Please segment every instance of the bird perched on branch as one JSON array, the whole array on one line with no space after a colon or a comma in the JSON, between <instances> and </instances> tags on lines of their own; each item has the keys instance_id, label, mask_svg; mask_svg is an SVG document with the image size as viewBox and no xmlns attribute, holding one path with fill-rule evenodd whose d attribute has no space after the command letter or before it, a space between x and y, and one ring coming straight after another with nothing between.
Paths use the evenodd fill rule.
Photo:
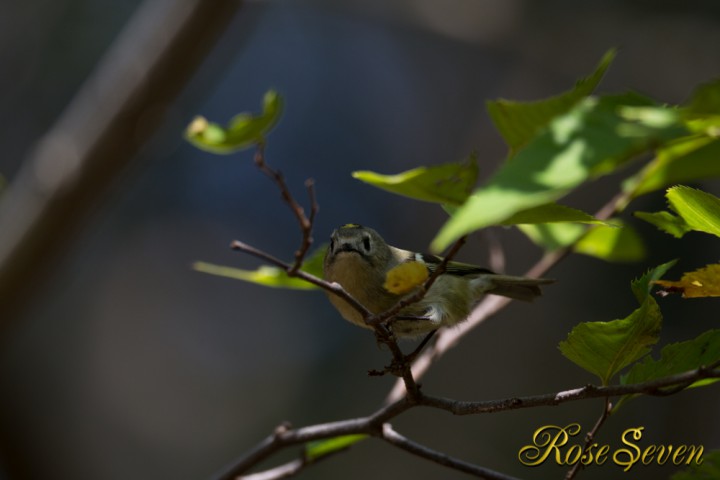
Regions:
<instances>
[{"instance_id":1,"label":"bird perched on branch","mask_svg":"<svg viewBox=\"0 0 720 480\"><path fill-rule=\"evenodd\" d=\"M388 245L375 230L355 224L346 224L334 230L324 261L324 276L327 281L339 283L344 290L374 314L378 314L391 308L405 296L412 295L443 261L442 257L412 252ZM530 302L541 294L540 285L552 283L550 279L521 277L498 274L478 266L451 261L447 263L445 271L437 277L422 299L402 309L391 323L391 329L398 337L416 337L430 332L444 326L452 326L464 320L478 301L487 293ZM345 319L361 327L373 328L366 324L361 313L339 296L329 293L329 299Z\"/></svg>"}]
</instances>

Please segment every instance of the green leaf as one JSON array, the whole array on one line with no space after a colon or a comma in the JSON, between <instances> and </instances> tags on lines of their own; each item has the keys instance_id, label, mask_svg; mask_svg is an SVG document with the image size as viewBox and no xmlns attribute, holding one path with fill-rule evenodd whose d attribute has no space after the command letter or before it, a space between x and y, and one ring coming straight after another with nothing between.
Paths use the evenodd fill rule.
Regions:
<instances>
[{"instance_id":1,"label":"green leaf","mask_svg":"<svg viewBox=\"0 0 720 480\"><path fill-rule=\"evenodd\" d=\"M612 262L632 262L642 260L647 253L642 239L632 227L623 224L616 220L617 226L600 225L592 228L574 245L573 250L577 253L588 255Z\"/></svg>"},{"instance_id":2,"label":"green leaf","mask_svg":"<svg viewBox=\"0 0 720 480\"><path fill-rule=\"evenodd\" d=\"M564 356L586 370L598 376L603 384L607 385L613 376L625 367L647 354L658 340L661 327L662 317L658 306L654 299L648 296L638 309L625 318L606 322L590 322L578 324L569 334L567 340L560 343L559 348Z\"/></svg>"},{"instance_id":3,"label":"green leaf","mask_svg":"<svg viewBox=\"0 0 720 480\"><path fill-rule=\"evenodd\" d=\"M245 270L232 267L212 264L204 262L196 262L192 265L194 270L210 274L253 283L269 287L303 290L310 290L317 289L318 287L306 281L296 277L289 277L283 269L273 266L264 265L255 270ZM326 249L323 245L317 249L302 265L300 270L321 278L323 274L322 264Z\"/></svg>"},{"instance_id":4,"label":"green leaf","mask_svg":"<svg viewBox=\"0 0 720 480\"><path fill-rule=\"evenodd\" d=\"M577 241L584 233L587 227L577 223L549 223L545 224L521 224L516 227L527 236L533 242L547 251L553 251L570 245Z\"/></svg>"},{"instance_id":5,"label":"green leaf","mask_svg":"<svg viewBox=\"0 0 720 480\"><path fill-rule=\"evenodd\" d=\"M687 133L679 121L671 124L661 122L656 119L670 117L667 107L654 106L648 100L633 94L628 95L587 99L581 101L567 113L552 120L547 130L536 137L510 161L505 163L493 176L488 184L476 190L443 227L431 245L432 251L439 252L459 237L488 226L501 224L518 212L558 200L588 179L609 172L640 153L651 150L663 142ZM627 108L633 107L643 107L646 111L640 116L637 110ZM656 115L648 114L648 109L657 110Z\"/></svg>"},{"instance_id":6,"label":"green leaf","mask_svg":"<svg viewBox=\"0 0 720 480\"><path fill-rule=\"evenodd\" d=\"M664 188L671 185L720 176L720 139L706 136L693 135L685 137L661 147L657 152L656 157L650 162L637 174L627 180L623 185L623 189L628 192L632 192L632 198L636 198L642 195Z\"/></svg>"},{"instance_id":7,"label":"green leaf","mask_svg":"<svg viewBox=\"0 0 720 480\"><path fill-rule=\"evenodd\" d=\"M638 212L634 212L634 216L647 222L652 224L662 231L671 235L677 238L681 238L686 233L692 230L683 219L670 213L670 212L663 211L652 213L636 211Z\"/></svg>"},{"instance_id":8,"label":"green leaf","mask_svg":"<svg viewBox=\"0 0 720 480\"><path fill-rule=\"evenodd\" d=\"M352 173L353 177L364 182L393 193L419 200L452 205L460 205L466 200L477 180L478 170L476 155L472 154L465 162L450 163L427 167L420 167L393 175L384 175L369 171L356 171Z\"/></svg>"},{"instance_id":9,"label":"green leaf","mask_svg":"<svg viewBox=\"0 0 720 480\"><path fill-rule=\"evenodd\" d=\"M569 223L606 224L606 222L602 221L583 211L555 203L550 203L520 211L514 214L509 218L503 221L500 225L534 224L551 223Z\"/></svg>"},{"instance_id":10,"label":"green leaf","mask_svg":"<svg viewBox=\"0 0 720 480\"><path fill-rule=\"evenodd\" d=\"M708 193L699 190L684 186L677 186L668 189L666 196L673 210L681 216L690 228L715 235L720 237L720 199Z\"/></svg>"},{"instance_id":11,"label":"green leaf","mask_svg":"<svg viewBox=\"0 0 720 480\"><path fill-rule=\"evenodd\" d=\"M663 378L710 365L720 360L720 330L710 330L691 340L670 344L662 348L659 359L655 360L649 356L636 364L625 374L621 376L621 384L634 384ZM719 380L717 377L694 383L690 387L704 386Z\"/></svg>"},{"instance_id":12,"label":"green leaf","mask_svg":"<svg viewBox=\"0 0 720 480\"><path fill-rule=\"evenodd\" d=\"M488 101L486 106L491 119L510 148L511 152L515 152L526 144L556 116L566 113L579 101L591 94L597 86L615 57L617 51L613 48L605 54L592 74L579 80L573 89L556 96L534 102L519 102L502 99L494 101Z\"/></svg>"},{"instance_id":13,"label":"green leaf","mask_svg":"<svg viewBox=\"0 0 720 480\"><path fill-rule=\"evenodd\" d=\"M720 451L713 451L702 455L702 461L698 466L697 462L692 464L689 468L678 472L672 475L671 480L717 480L720 476Z\"/></svg>"},{"instance_id":14,"label":"green leaf","mask_svg":"<svg viewBox=\"0 0 720 480\"><path fill-rule=\"evenodd\" d=\"M263 112L258 115L245 112L237 115L231 119L227 126L223 127L216 123L210 122L202 116L196 117L186 128L185 137L190 143L203 150L218 154L228 154L240 150L248 148L263 142L265 135L278 123L282 110L283 103L281 96L276 92L270 89L263 98Z\"/></svg>"},{"instance_id":15,"label":"green leaf","mask_svg":"<svg viewBox=\"0 0 720 480\"><path fill-rule=\"evenodd\" d=\"M639 278L632 281L631 284L631 288L638 302L641 303L647 298L653 288L654 282L662 278L668 270L676 264L677 260L672 260L649 270Z\"/></svg>"},{"instance_id":16,"label":"green leaf","mask_svg":"<svg viewBox=\"0 0 720 480\"><path fill-rule=\"evenodd\" d=\"M367 434L353 434L349 435L339 436L324 440L311 442L306 445L305 454L305 458L311 462L329 454L348 448L352 445L369 437Z\"/></svg>"}]
</instances>

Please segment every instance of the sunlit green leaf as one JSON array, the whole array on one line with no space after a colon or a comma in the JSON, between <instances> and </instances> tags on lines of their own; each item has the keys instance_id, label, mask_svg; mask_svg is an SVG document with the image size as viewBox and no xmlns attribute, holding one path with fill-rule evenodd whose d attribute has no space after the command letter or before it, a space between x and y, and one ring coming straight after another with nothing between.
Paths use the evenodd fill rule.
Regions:
<instances>
[{"instance_id":1,"label":"sunlit green leaf","mask_svg":"<svg viewBox=\"0 0 720 480\"><path fill-rule=\"evenodd\" d=\"M634 216L654 225L659 229L677 238L681 238L686 233L692 230L683 219L666 211L662 211L653 213L643 212L637 211L639 212L634 212Z\"/></svg>"},{"instance_id":2,"label":"sunlit green leaf","mask_svg":"<svg viewBox=\"0 0 720 480\"><path fill-rule=\"evenodd\" d=\"M270 90L265 95L263 99L263 110L261 114L241 113L232 118L225 128L200 116L196 117L186 128L185 137L188 141L200 149L219 154L227 154L253 146L263 141L265 136L277 123L282 112L282 99L277 92Z\"/></svg>"},{"instance_id":3,"label":"sunlit green leaf","mask_svg":"<svg viewBox=\"0 0 720 480\"><path fill-rule=\"evenodd\" d=\"M687 133L681 123L666 124L656 119L672 117L672 112L659 112L670 109L654 105L646 99L633 94L596 98L585 98L567 113L552 120L547 130L536 137L510 161L503 164L486 185L476 190L443 227L431 245L432 251L439 252L461 236L487 226L500 224L518 212L556 201L590 178L607 173L638 154L652 149L666 141ZM644 107L644 114L640 115L626 107ZM657 116L649 114L652 109L658 110Z\"/></svg>"},{"instance_id":4,"label":"sunlit green leaf","mask_svg":"<svg viewBox=\"0 0 720 480\"><path fill-rule=\"evenodd\" d=\"M619 226L612 226L600 225L592 228L575 244L573 248L575 252L599 258L607 261L616 262L632 262L642 260L645 256L646 250L642 239L633 228L628 225L620 224L619 221L615 221Z\"/></svg>"},{"instance_id":5,"label":"sunlit green leaf","mask_svg":"<svg viewBox=\"0 0 720 480\"><path fill-rule=\"evenodd\" d=\"M297 277L289 277L283 269L273 266L264 265L255 270L246 270L233 267L212 264L204 262L196 262L192 265L194 270L210 274L258 284L269 287L305 290L310 290L317 289L318 287ZM322 268L323 260L326 249L324 246L318 248L302 265L301 270L319 277L323 275Z\"/></svg>"},{"instance_id":6,"label":"sunlit green leaf","mask_svg":"<svg viewBox=\"0 0 720 480\"><path fill-rule=\"evenodd\" d=\"M625 374L621 376L621 384L634 384L658 379L678 374L712 364L720 360L720 330L709 330L692 340L670 344L662 348L659 359L655 360L649 356L637 363ZM695 383L690 386L705 386L720 380L716 378L710 378Z\"/></svg>"},{"instance_id":7,"label":"sunlit green leaf","mask_svg":"<svg viewBox=\"0 0 720 480\"><path fill-rule=\"evenodd\" d=\"M573 89L556 96L537 101L527 102L520 102L502 99L487 102L487 110L496 127L509 146L513 153L525 145L556 116L566 113L579 101L593 92L601 80L616 55L616 51L612 49L605 54L592 74L578 81Z\"/></svg>"},{"instance_id":8,"label":"sunlit green leaf","mask_svg":"<svg viewBox=\"0 0 720 480\"><path fill-rule=\"evenodd\" d=\"M688 468L672 475L670 480L716 480L720 478L720 451L713 451L711 452L703 453L701 464L694 463Z\"/></svg>"},{"instance_id":9,"label":"sunlit green leaf","mask_svg":"<svg viewBox=\"0 0 720 480\"><path fill-rule=\"evenodd\" d=\"M632 281L631 284L631 288L638 302L642 303L652 290L654 282L662 278L668 270L676 264L677 260L672 260L649 270L639 278Z\"/></svg>"},{"instance_id":10,"label":"sunlit green leaf","mask_svg":"<svg viewBox=\"0 0 720 480\"><path fill-rule=\"evenodd\" d=\"M352 445L369 437L365 434L354 434L335 437L329 439L311 442L306 446L305 453L305 458L309 461L314 461L329 454L348 448Z\"/></svg>"},{"instance_id":11,"label":"sunlit green leaf","mask_svg":"<svg viewBox=\"0 0 720 480\"><path fill-rule=\"evenodd\" d=\"M465 201L476 183L478 174L478 168L475 155L471 155L466 161L427 167L420 167L400 173L391 175L384 175L369 171L353 171L353 177L367 183L390 192L419 200L452 205L460 205Z\"/></svg>"},{"instance_id":12,"label":"sunlit green leaf","mask_svg":"<svg viewBox=\"0 0 720 480\"><path fill-rule=\"evenodd\" d=\"M666 196L673 210L679 214L688 226L694 230L700 231L720 236L720 199L708 193L699 190L684 186L678 186L668 189Z\"/></svg>"},{"instance_id":13,"label":"sunlit green leaf","mask_svg":"<svg viewBox=\"0 0 720 480\"><path fill-rule=\"evenodd\" d=\"M627 180L623 186L624 191L632 192L633 198L673 185L701 179L720 176L720 139L706 136L691 135L670 143L658 149L656 156L636 175Z\"/></svg>"},{"instance_id":14,"label":"sunlit green leaf","mask_svg":"<svg viewBox=\"0 0 720 480\"><path fill-rule=\"evenodd\" d=\"M577 325L569 334L567 340L560 343L559 347L563 355L584 369L598 376L604 385L608 384L611 378L624 368L650 352L650 347L658 341L662 320L660 310L654 299L648 296L638 309L625 318L608 322L588 322Z\"/></svg>"}]
</instances>

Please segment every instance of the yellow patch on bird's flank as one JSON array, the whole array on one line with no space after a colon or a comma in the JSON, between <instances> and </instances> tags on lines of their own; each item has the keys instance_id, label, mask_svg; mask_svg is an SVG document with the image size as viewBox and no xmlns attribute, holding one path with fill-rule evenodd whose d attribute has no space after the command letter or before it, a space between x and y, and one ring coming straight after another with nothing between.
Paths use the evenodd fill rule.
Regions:
<instances>
[{"instance_id":1,"label":"yellow patch on bird's flank","mask_svg":"<svg viewBox=\"0 0 720 480\"><path fill-rule=\"evenodd\" d=\"M394 294L403 294L408 292L423 283L429 277L428 269L422 262L412 261L400 264L389 271L386 276L386 280L383 286L388 291Z\"/></svg>"}]
</instances>

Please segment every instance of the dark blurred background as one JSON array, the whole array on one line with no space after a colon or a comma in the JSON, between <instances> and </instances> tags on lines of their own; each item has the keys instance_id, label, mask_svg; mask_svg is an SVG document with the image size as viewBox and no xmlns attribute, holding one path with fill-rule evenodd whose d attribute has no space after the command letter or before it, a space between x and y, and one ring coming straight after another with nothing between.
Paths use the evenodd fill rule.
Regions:
<instances>
[{"instance_id":1,"label":"dark blurred background","mask_svg":"<svg viewBox=\"0 0 720 480\"><path fill-rule=\"evenodd\" d=\"M390 356L377 347L371 334L343 321L320 293L275 290L194 272L189 265L197 260L255 269L256 260L228 250L231 239L239 239L290 260L300 238L295 224L273 185L253 167L250 152L224 157L202 153L181 140L182 129L196 113L223 122L241 110L257 110L264 91L274 86L288 103L282 121L269 137L267 161L284 172L294 193L304 199L303 180L314 177L321 207L315 234L320 242L340 223L357 222L376 227L390 242L422 251L446 218L438 207L395 197L351 179L350 172L362 168L389 174L417 166L458 160L477 149L484 179L507 153L484 110L484 100L500 97L528 100L559 93L590 72L605 50L618 45L621 50L600 91L636 90L668 103L683 102L696 84L720 74L720 4L713 2L466 0L365 1L296 0L246 3L159 130L104 197L97 199L88 222L34 290L32 301L0 337L0 479L208 479L286 420L296 426L368 414L380 405L393 379L367 377L366 370L383 366ZM628 282L649 267L680 256L671 277L718 260L718 239L696 233L677 241L631 219L647 240L650 258L637 264L619 265L574 255L549 274L558 280L535 305L513 305L475 331L433 367L422 383L428 393L464 399L488 399L556 391L596 381L560 355L557 344L577 322L623 318L636 307ZM40 136L54 123L140 2L109 0L36 0L4 3L0 23L0 173L10 182ZM414 410L392 422L401 433L452 455L523 478L560 478L566 469L550 466L532 470L517 463L517 453L538 426L578 421L587 432L602 408L600 400L556 407L459 418L440 411ZM646 426L644 442L720 446L720 389L712 387L671 397L634 400L607 422L599 441L615 444L625 428ZM370 440L305 472L302 478L460 478L464 476ZM659 299L665 317L662 344L688 339L717 324L717 300ZM542 253L515 230L494 231L506 249L508 273L521 274ZM575 206L594 212L618 189L618 177L598 181L570 199ZM465 261L487 263L488 237L476 234L460 256ZM667 478L674 469L636 466L626 478ZM659 210L665 206L661 191L638 200L629 210ZM623 475L617 466L592 467L579 478L598 479ZM720 195L717 181L699 186Z\"/></svg>"}]
</instances>

